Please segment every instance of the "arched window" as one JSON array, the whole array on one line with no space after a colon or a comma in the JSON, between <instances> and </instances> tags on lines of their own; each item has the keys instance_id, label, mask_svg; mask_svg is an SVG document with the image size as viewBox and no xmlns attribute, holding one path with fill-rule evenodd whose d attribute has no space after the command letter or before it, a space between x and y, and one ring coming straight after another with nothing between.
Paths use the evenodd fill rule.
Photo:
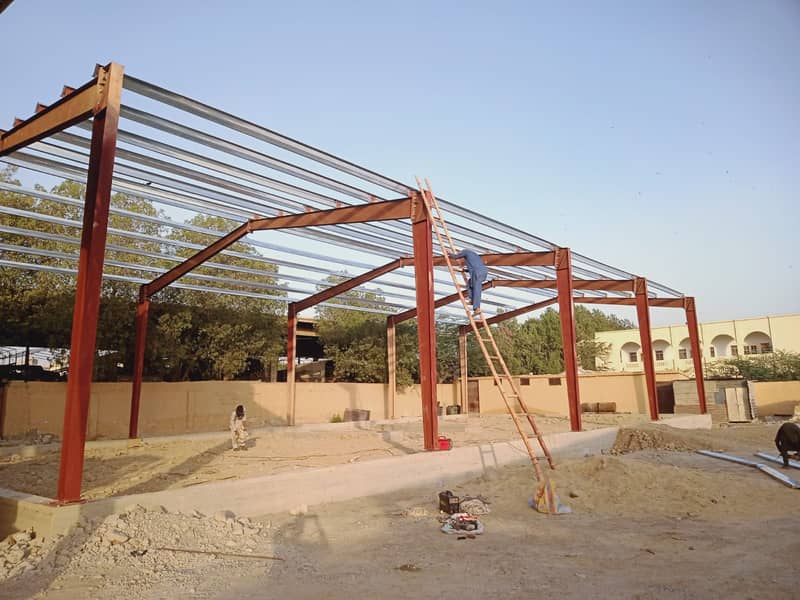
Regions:
<instances>
[{"instance_id":1,"label":"arched window","mask_svg":"<svg viewBox=\"0 0 800 600\"><path fill-rule=\"evenodd\" d=\"M736 347L734 338L732 336L725 334L721 334L714 337L711 343L709 350L712 357L722 357L735 356L734 349L739 350Z\"/></svg>"},{"instance_id":2,"label":"arched window","mask_svg":"<svg viewBox=\"0 0 800 600\"><path fill-rule=\"evenodd\" d=\"M639 362L639 358L641 349L640 345L634 342L626 342L621 348L621 362L626 363L635 363Z\"/></svg>"},{"instance_id":3,"label":"arched window","mask_svg":"<svg viewBox=\"0 0 800 600\"><path fill-rule=\"evenodd\" d=\"M653 350L656 361L665 361L672 360L672 349L670 343L667 341L662 339L658 339L653 341Z\"/></svg>"},{"instance_id":4,"label":"arched window","mask_svg":"<svg viewBox=\"0 0 800 600\"><path fill-rule=\"evenodd\" d=\"M691 344L689 338L685 338L679 343L678 356L679 359L684 360L692 358Z\"/></svg>"},{"instance_id":5,"label":"arched window","mask_svg":"<svg viewBox=\"0 0 800 600\"><path fill-rule=\"evenodd\" d=\"M767 354L773 351L770 337L766 334L760 331L756 331L748 334L744 339L744 354L748 355L763 354Z\"/></svg>"}]
</instances>

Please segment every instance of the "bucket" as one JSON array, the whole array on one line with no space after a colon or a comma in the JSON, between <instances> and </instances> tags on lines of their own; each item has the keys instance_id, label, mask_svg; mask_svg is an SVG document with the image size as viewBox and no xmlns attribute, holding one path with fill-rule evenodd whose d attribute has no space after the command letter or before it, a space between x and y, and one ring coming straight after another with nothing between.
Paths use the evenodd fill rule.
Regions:
<instances>
[{"instance_id":1,"label":"bucket","mask_svg":"<svg viewBox=\"0 0 800 600\"><path fill-rule=\"evenodd\" d=\"M452 439L440 435L438 438L438 450L450 450L452 447Z\"/></svg>"}]
</instances>

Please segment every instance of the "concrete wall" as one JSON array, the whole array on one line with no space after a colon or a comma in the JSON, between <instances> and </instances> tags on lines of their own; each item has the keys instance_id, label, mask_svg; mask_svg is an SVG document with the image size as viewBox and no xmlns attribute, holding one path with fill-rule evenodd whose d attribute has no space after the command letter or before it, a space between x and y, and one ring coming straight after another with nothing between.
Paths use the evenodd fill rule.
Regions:
<instances>
[{"instance_id":1,"label":"concrete wall","mask_svg":"<svg viewBox=\"0 0 800 600\"><path fill-rule=\"evenodd\" d=\"M648 405L645 378L644 373L599 373L595 374L584 374L579 377L580 402L615 402L617 412L626 413L647 413ZM566 379L563 375L535 375L516 378L523 400L530 410L550 415L568 415ZM506 411L502 397L492 378L476 378L479 382L480 405L482 413L502 413ZM670 381L678 379L687 379L685 375L678 373L658 373L657 381Z\"/></svg>"},{"instance_id":2,"label":"concrete wall","mask_svg":"<svg viewBox=\"0 0 800 600\"><path fill-rule=\"evenodd\" d=\"M149 436L227 429L230 412L238 404L246 405L250 427L286 424L289 407L287 385L283 383L207 381L203 382L157 383L143 383L139 423L140 435ZM328 422L335 413L342 416L346 408L367 409L373 421L392 418L387 386L382 384L323 383L297 383L296 424ZM33 429L43 433L62 433L66 383L12 381L6 389L6 411L3 427L3 436L20 436ZM116 439L128 437L131 383L93 383L91 391L87 439ZM398 392L394 413L396 417L421 415L421 399L418 385ZM438 385L438 400L443 406L454 403L456 385Z\"/></svg>"},{"instance_id":3,"label":"concrete wall","mask_svg":"<svg viewBox=\"0 0 800 600\"><path fill-rule=\"evenodd\" d=\"M796 406L800 404L800 381L788 381L786 382L751 382L750 387L752 396L757 408L758 416L770 416L779 415L784 416L793 414Z\"/></svg>"}]
</instances>

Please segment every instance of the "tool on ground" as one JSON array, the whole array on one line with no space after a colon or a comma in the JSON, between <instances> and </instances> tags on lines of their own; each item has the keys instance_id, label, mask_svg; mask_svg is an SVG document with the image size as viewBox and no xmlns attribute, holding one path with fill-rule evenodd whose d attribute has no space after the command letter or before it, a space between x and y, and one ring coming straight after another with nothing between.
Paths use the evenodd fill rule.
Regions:
<instances>
[{"instance_id":1,"label":"tool on ground","mask_svg":"<svg viewBox=\"0 0 800 600\"><path fill-rule=\"evenodd\" d=\"M192 549L165 547L159 547L156 549L167 551L188 553L210 555L216 555L228 557L245 558L269 560L285 561L285 559L280 557L265 555L254 554L234 553L219 551L211 551Z\"/></svg>"},{"instance_id":2,"label":"tool on ground","mask_svg":"<svg viewBox=\"0 0 800 600\"><path fill-rule=\"evenodd\" d=\"M531 427L546 458L551 469L555 468L551 455L531 412L527 408L516 383L510 373L495 341L491 327L480 312L473 315L464 292L467 282L467 277L463 268L454 266L450 255L457 252L430 184L426 178L424 187L418 177L417 182L420 192L433 224L433 229L441 251L472 329L509 413L530 457L537 481L550 485L539 465L538 459L528 437L524 432L514 403L518 404Z\"/></svg>"}]
</instances>

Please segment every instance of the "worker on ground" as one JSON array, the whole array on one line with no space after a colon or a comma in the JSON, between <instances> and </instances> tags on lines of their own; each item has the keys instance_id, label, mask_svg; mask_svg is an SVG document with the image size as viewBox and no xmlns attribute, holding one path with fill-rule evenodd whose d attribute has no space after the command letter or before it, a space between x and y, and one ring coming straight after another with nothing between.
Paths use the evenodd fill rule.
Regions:
<instances>
[{"instance_id":1,"label":"worker on ground","mask_svg":"<svg viewBox=\"0 0 800 600\"><path fill-rule=\"evenodd\" d=\"M248 437L248 433L246 429L246 417L243 405L237 405L230 418L230 425L232 448L235 451L247 449L246 445L246 441Z\"/></svg>"},{"instance_id":2,"label":"worker on ground","mask_svg":"<svg viewBox=\"0 0 800 600\"><path fill-rule=\"evenodd\" d=\"M782 424L777 433L775 439L776 446L782 458L785 469L789 467L789 452L795 452L794 458L800 460L800 425L793 422L787 422Z\"/></svg>"},{"instance_id":3,"label":"worker on ground","mask_svg":"<svg viewBox=\"0 0 800 600\"><path fill-rule=\"evenodd\" d=\"M488 271L479 254L470 249L464 249L457 254L450 254L450 259L463 259L465 264L465 268L469 273L469 278L467 284L467 292L473 307L473 312L476 317L480 318L480 308L482 289L482 284L486 279L488 275Z\"/></svg>"}]
</instances>

